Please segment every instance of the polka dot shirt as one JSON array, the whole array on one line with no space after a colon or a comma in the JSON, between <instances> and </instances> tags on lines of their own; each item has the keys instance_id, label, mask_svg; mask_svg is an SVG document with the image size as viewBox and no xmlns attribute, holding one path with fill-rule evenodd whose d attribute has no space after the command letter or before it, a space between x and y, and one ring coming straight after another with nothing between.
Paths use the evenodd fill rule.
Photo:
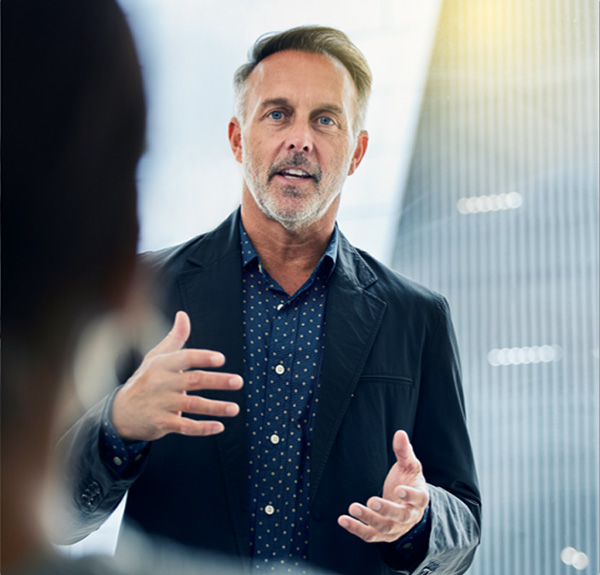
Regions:
<instances>
[{"instance_id":1,"label":"polka dot shirt","mask_svg":"<svg viewBox=\"0 0 600 575\"><path fill-rule=\"evenodd\" d=\"M311 450L314 420L318 407L319 378L324 347L325 307L328 280L336 260L338 232L336 228L326 252L308 280L296 293L290 296L262 268L259 256L240 223L243 270L242 277L245 387L247 395L247 425L249 460L250 542L255 571L281 571L287 567L294 570L307 559Z\"/></svg>"}]
</instances>

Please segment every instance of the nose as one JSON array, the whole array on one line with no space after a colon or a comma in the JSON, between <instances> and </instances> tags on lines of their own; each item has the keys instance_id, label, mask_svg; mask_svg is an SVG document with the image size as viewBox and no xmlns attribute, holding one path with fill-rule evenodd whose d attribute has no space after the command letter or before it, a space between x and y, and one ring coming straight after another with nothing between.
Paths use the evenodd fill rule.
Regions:
<instances>
[{"instance_id":1,"label":"nose","mask_svg":"<svg viewBox=\"0 0 600 575\"><path fill-rule=\"evenodd\" d=\"M313 147L313 143L310 131L310 127L301 122L294 122L289 131L286 137L285 146L287 150L302 151L308 153L312 151Z\"/></svg>"}]
</instances>

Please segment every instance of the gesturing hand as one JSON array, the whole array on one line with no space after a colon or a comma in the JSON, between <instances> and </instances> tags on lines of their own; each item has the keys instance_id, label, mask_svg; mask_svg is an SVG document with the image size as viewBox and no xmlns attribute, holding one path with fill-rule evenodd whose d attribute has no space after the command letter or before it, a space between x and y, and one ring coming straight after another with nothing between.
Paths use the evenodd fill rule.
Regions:
<instances>
[{"instance_id":1,"label":"gesturing hand","mask_svg":"<svg viewBox=\"0 0 600 575\"><path fill-rule=\"evenodd\" d=\"M339 525L367 542L393 542L406 533L420 521L429 502L429 491L422 470L421 464L415 455L407 435L404 431L397 431L394 436L393 447L397 460L390 470L385 480L382 497L371 497L367 502L366 506L358 503L352 503L349 507L349 515L343 515L338 518Z\"/></svg>"},{"instance_id":2,"label":"gesturing hand","mask_svg":"<svg viewBox=\"0 0 600 575\"><path fill-rule=\"evenodd\" d=\"M223 424L216 421L198 421L182 416L183 413L198 414L221 417L238 415L239 407L236 403L211 400L195 395L188 395L187 391L209 389L232 390L242 388L242 377L232 374L197 370L185 371L193 368L218 367L224 364L225 358L221 353L206 350L182 349L190 334L190 320L185 312L179 311L176 316L172 329L166 337L146 355L140 367L117 393L113 402L112 421L117 432L123 439L152 441L172 432L187 435L212 435L224 430Z\"/></svg>"}]
</instances>

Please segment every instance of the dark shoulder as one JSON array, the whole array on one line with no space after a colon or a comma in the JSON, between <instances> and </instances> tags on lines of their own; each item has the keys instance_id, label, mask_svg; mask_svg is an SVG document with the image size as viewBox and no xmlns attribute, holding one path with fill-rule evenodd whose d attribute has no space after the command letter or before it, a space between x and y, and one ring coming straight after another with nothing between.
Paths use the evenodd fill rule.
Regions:
<instances>
[{"instance_id":1,"label":"dark shoulder","mask_svg":"<svg viewBox=\"0 0 600 575\"><path fill-rule=\"evenodd\" d=\"M142 264L151 274L160 276L166 273L175 274L186 269L190 266L198 266L219 259L232 250L239 250L239 210L232 214L216 228L208 232L199 235L183 243L157 251L143 253L140 257Z\"/></svg>"},{"instance_id":2,"label":"dark shoulder","mask_svg":"<svg viewBox=\"0 0 600 575\"><path fill-rule=\"evenodd\" d=\"M179 271L185 264L189 255L195 253L206 234L202 234L191 239L183 243L156 251L150 251L140 254L140 259L143 266L153 274L160 274L167 269L175 272Z\"/></svg>"},{"instance_id":3,"label":"dark shoulder","mask_svg":"<svg viewBox=\"0 0 600 575\"><path fill-rule=\"evenodd\" d=\"M440 313L444 314L448 313L448 304L446 298L441 294L391 268L372 256L367 252L358 248L354 248L359 256L369 268L377 279L370 288L373 294L383 299L389 303L397 303L404 307L418 308L422 310L428 310L436 314Z\"/></svg>"}]
</instances>

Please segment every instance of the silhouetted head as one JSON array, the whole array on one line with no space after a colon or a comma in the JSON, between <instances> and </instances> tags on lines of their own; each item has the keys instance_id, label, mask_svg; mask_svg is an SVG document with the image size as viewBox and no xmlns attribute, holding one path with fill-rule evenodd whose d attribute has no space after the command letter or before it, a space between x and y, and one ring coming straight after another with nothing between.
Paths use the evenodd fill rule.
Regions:
<instances>
[{"instance_id":1,"label":"silhouetted head","mask_svg":"<svg viewBox=\"0 0 600 575\"><path fill-rule=\"evenodd\" d=\"M49 374L60 372L69 361L81 329L94 317L121 304L132 273L138 234L136 187L136 166L144 148L146 108L140 68L131 34L121 11L114 0L14 0L2 2L2 59L3 81L2 122L2 247L3 285L2 303L3 387L3 416L11 416L15 408L24 408L17 387L26 372L46 367ZM38 384L49 386L50 378Z\"/></svg>"}]
</instances>

